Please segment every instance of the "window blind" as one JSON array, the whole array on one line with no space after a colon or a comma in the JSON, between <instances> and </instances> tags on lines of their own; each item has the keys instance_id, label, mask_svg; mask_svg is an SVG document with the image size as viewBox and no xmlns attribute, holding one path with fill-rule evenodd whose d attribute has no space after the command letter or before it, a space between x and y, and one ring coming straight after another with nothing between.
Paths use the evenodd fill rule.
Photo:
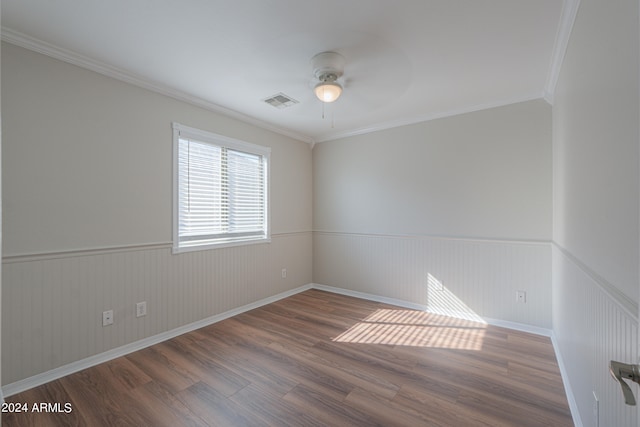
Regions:
<instances>
[{"instance_id":1,"label":"window blind","mask_svg":"<svg viewBox=\"0 0 640 427\"><path fill-rule=\"evenodd\" d=\"M178 218L177 243L179 248L215 245L268 238L267 228L266 177L267 158L263 154L235 148L209 141L203 141L187 136L181 131L178 135L177 190L177 210Z\"/></svg>"}]
</instances>

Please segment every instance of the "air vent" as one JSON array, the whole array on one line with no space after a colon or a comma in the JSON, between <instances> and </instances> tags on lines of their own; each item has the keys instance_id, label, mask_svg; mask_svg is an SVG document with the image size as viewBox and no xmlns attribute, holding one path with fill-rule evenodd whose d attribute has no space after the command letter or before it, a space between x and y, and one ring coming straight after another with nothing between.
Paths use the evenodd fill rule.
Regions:
<instances>
[{"instance_id":1,"label":"air vent","mask_svg":"<svg viewBox=\"0 0 640 427\"><path fill-rule=\"evenodd\" d=\"M283 109L294 105L298 103L298 101L282 93L277 94L262 100L266 103L274 107L279 109Z\"/></svg>"}]
</instances>

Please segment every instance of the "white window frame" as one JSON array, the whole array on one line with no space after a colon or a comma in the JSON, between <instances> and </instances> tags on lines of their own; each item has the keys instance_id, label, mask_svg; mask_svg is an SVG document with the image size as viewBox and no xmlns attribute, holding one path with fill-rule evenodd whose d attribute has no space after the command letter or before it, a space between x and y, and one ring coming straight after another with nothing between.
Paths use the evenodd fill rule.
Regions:
<instances>
[{"instance_id":1,"label":"white window frame","mask_svg":"<svg viewBox=\"0 0 640 427\"><path fill-rule=\"evenodd\" d=\"M267 243L271 242L270 225L270 196L269 186L270 180L270 158L271 148L246 142L210 132L190 127L174 122L172 126L173 130L173 254L178 253L261 243ZM180 218L179 211L180 185L179 162L180 146L179 142L181 138L188 139L217 146L252 154L262 156L265 162L264 206L264 235L256 238L230 238L219 241L206 243L197 243L190 245L182 245L179 236L179 224Z\"/></svg>"}]
</instances>

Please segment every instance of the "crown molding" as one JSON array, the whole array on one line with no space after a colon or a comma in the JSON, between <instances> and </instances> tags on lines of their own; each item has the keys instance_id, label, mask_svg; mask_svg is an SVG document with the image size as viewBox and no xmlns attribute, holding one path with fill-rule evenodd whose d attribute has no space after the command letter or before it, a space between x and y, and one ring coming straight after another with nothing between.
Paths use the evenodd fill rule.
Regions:
<instances>
[{"instance_id":1,"label":"crown molding","mask_svg":"<svg viewBox=\"0 0 640 427\"><path fill-rule=\"evenodd\" d=\"M564 0L560 19L560 23L556 36L551 64L547 76L544 93L544 99L552 105L554 101L556 87L559 77L562 65L567 49L570 37L575 21L580 4L580 0Z\"/></svg>"},{"instance_id":2,"label":"crown molding","mask_svg":"<svg viewBox=\"0 0 640 427\"><path fill-rule=\"evenodd\" d=\"M555 88L577 12L581 0L564 0L559 29L555 41L552 61L543 93L498 102L483 104L447 111L422 115L380 123L371 127L365 127L313 137L274 125L173 88L147 79L141 76L32 37L5 27L1 31L1 40L24 48L106 76L187 103L266 130L307 143L313 148L316 143L345 138L433 120L542 98L553 106Z\"/></svg>"},{"instance_id":3,"label":"crown molding","mask_svg":"<svg viewBox=\"0 0 640 427\"><path fill-rule=\"evenodd\" d=\"M370 133L434 120L494 108L540 99L547 99L544 93L529 94L531 95L496 102L476 105L447 111L415 116L410 118L384 122L372 127L365 127L353 130L322 135L315 139L315 143L325 142L349 137L362 135Z\"/></svg>"},{"instance_id":4,"label":"crown molding","mask_svg":"<svg viewBox=\"0 0 640 427\"><path fill-rule=\"evenodd\" d=\"M224 107L165 85L154 82L138 75L93 59L29 36L2 26L1 35L1 40L6 42L62 61L147 90L187 103L266 130L310 144L315 141L309 136L278 127L258 119Z\"/></svg>"}]
</instances>

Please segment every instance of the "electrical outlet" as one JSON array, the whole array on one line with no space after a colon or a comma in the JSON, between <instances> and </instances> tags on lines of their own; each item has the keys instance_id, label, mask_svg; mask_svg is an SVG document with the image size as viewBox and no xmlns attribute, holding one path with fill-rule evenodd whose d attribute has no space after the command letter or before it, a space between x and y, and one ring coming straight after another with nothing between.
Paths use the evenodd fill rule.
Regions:
<instances>
[{"instance_id":1,"label":"electrical outlet","mask_svg":"<svg viewBox=\"0 0 640 427\"><path fill-rule=\"evenodd\" d=\"M594 399L592 405L592 409L594 425L595 427L599 427L599 401L597 395L595 391L593 391L593 397Z\"/></svg>"},{"instance_id":2,"label":"electrical outlet","mask_svg":"<svg viewBox=\"0 0 640 427\"><path fill-rule=\"evenodd\" d=\"M526 291L524 291L518 290L520 291L516 291L516 302L519 303L526 303Z\"/></svg>"},{"instance_id":3,"label":"electrical outlet","mask_svg":"<svg viewBox=\"0 0 640 427\"><path fill-rule=\"evenodd\" d=\"M136 317L141 317L146 315L147 314L147 310L146 301L144 301L136 304Z\"/></svg>"},{"instance_id":4,"label":"electrical outlet","mask_svg":"<svg viewBox=\"0 0 640 427\"><path fill-rule=\"evenodd\" d=\"M104 311L102 314L102 325L105 326L112 325L114 321L113 318L113 310L107 310L109 311Z\"/></svg>"},{"instance_id":5,"label":"electrical outlet","mask_svg":"<svg viewBox=\"0 0 640 427\"><path fill-rule=\"evenodd\" d=\"M282 280L283 278L284 280L287 276L287 270L286 268L282 268L281 273Z\"/></svg>"}]
</instances>

